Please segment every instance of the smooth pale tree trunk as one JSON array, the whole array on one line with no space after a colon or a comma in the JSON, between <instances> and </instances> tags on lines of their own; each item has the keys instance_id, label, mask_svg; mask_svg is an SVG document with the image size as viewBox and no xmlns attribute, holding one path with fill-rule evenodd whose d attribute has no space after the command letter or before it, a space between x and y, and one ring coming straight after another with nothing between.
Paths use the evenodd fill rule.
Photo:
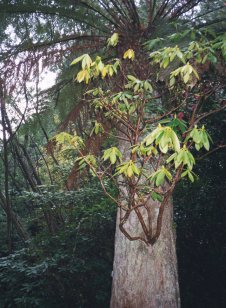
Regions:
<instances>
[{"instance_id":1,"label":"smooth pale tree trunk","mask_svg":"<svg viewBox=\"0 0 226 308\"><path fill-rule=\"evenodd\" d=\"M170 200L166 206L164 212L162 230L160 237L154 246L148 246L141 241L129 241L119 229L118 225L119 221L120 209L118 210L115 240L115 251L113 271L113 279L111 303L111 308L180 308L180 302L177 267L177 262L175 246L175 235L173 229L173 211L172 200ZM132 235L141 235L142 233L140 225L137 219L136 214L132 214L129 218L125 225L127 230ZM159 204L156 202L151 202L152 212L157 217ZM153 220L153 227L155 222Z\"/></svg>"},{"instance_id":2,"label":"smooth pale tree trunk","mask_svg":"<svg viewBox=\"0 0 226 308\"><path fill-rule=\"evenodd\" d=\"M113 270L112 292L111 299L110 308L180 308L180 300L177 265L176 248L176 243L175 231L173 227L173 205L172 198L169 199L164 208L161 233L156 243L152 246L148 246L141 240L131 241L123 234L119 228L120 217L124 215L123 210L119 208L117 215L115 241L115 248ZM130 215L124 226L127 232L132 236L139 236L144 237L141 225L134 210ZM156 225L160 203L151 199L148 204L152 219L151 223L152 229L152 236L156 233ZM124 157L129 157L129 145L125 142L120 142L119 146ZM147 225L147 210L140 208L141 213ZM126 187L119 187L122 196L126 194Z\"/></svg>"}]
</instances>

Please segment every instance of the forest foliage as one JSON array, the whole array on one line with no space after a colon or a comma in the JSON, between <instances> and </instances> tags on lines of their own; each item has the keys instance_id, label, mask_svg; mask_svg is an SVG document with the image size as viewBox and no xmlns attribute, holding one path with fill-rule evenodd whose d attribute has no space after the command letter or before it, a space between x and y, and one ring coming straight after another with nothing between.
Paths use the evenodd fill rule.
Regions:
<instances>
[{"instance_id":1,"label":"forest foliage","mask_svg":"<svg viewBox=\"0 0 226 308\"><path fill-rule=\"evenodd\" d=\"M79 1L69 4L64 1L34 1L33 5L25 1L0 1L0 37L2 41L0 48L0 101L1 105L0 204L0 307L88 307L108 307L110 301L116 211L121 205L128 215L151 198L164 204L173 192L175 229L177 233L177 246L182 307L225 307L225 301L225 210L225 163L225 109L226 105L225 80L226 39L225 34L225 1ZM54 86L46 90L40 88L42 73L46 69L54 71L58 76ZM156 235L147 231L141 240L148 244L156 242L161 231L161 220ZM128 187L129 198L120 199L117 177ZM120 143L130 142L129 154L121 152ZM118 130L122 126L126 127L127 136ZM163 187L166 181L170 189Z\"/></svg>"}]
</instances>

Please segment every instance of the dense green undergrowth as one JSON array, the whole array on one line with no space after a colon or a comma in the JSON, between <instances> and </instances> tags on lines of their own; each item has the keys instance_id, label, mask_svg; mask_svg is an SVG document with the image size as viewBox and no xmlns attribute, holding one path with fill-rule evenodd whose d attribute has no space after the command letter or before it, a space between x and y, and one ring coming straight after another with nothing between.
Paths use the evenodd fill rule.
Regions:
<instances>
[{"instance_id":1,"label":"dense green undergrowth","mask_svg":"<svg viewBox=\"0 0 226 308\"><path fill-rule=\"evenodd\" d=\"M0 258L0 307L17 307L21 308L40 307L47 308L56 307L81 308L96 307L105 308L109 307L111 288L111 277L113 257L114 234L116 207L104 196L100 187L95 183L65 196L48 192L43 193L43 199L52 196L63 204L63 200L67 203L73 195L73 209L71 218L57 234L50 236L40 220L38 229L35 221L31 219L28 223L29 229L33 235L31 240L26 244L26 248L16 250L13 255ZM224 152L219 152L212 160L212 156L198 165L195 172L201 176L193 185L184 180L179 186L174 196L175 216L175 224L177 231L177 247L182 308L224 307L224 287L226 283L226 268L225 264L226 252L226 238L225 234L226 220L226 199L225 190L226 176L225 172L226 162ZM40 203L40 196L27 193L26 198L34 203Z\"/></svg>"},{"instance_id":2,"label":"dense green undergrowth","mask_svg":"<svg viewBox=\"0 0 226 308\"><path fill-rule=\"evenodd\" d=\"M67 223L67 226L56 234L51 236L44 232L40 232L28 243L26 248L17 251L12 255L8 257L4 257L0 259L0 307L41 307L45 308L56 307L108 307L111 288L111 275L112 269L115 217L116 208L109 200L104 197L102 191L97 187L93 187L80 190L73 211L73 222Z\"/></svg>"}]
</instances>

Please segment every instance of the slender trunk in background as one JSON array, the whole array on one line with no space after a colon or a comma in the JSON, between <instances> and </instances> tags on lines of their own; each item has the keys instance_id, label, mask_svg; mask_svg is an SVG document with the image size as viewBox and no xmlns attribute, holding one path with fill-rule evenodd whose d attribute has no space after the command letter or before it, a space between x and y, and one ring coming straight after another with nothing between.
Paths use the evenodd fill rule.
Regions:
<instances>
[{"instance_id":1,"label":"slender trunk in background","mask_svg":"<svg viewBox=\"0 0 226 308\"><path fill-rule=\"evenodd\" d=\"M16 135L13 131L9 120L6 113L5 119L7 126L7 133L9 134L11 143L13 146L15 152L15 156L16 156L19 163L18 165L23 173L25 178L33 191L41 193L40 188L39 190L39 185L42 185L42 181L37 173L35 168L30 157L26 150L26 148L21 145ZM53 234L64 224L64 220L62 215L58 211L54 211L50 209L45 209L43 206L42 210L50 233ZM51 200L48 205L51 207L55 207L55 203L54 205Z\"/></svg>"},{"instance_id":2,"label":"slender trunk in background","mask_svg":"<svg viewBox=\"0 0 226 308\"><path fill-rule=\"evenodd\" d=\"M6 132L6 114L5 103L3 95L3 86L1 82L0 83L0 101L1 115L2 129L3 141L3 145L4 175L4 184L5 198L5 202L7 218L7 230L8 250L9 255L12 251L12 228L11 209L11 205L9 195L9 177L8 152L8 148Z\"/></svg>"},{"instance_id":3,"label":"slender trunk in background","mask_svg":"<svg viewBox=\"0 0 226 308\"><path fill-rule=\"evenodd\" d=\"M15 227L16 229L18 234L23 241L27 241L29 238L29 236L27 232L24 228L18 215L11 209L10 214L10 218L11 216L12 223ZM2 208L6 214L7 216L7 210L6 199L2 192L0 190L0 204Z\"/></svg>"}]
</instances>

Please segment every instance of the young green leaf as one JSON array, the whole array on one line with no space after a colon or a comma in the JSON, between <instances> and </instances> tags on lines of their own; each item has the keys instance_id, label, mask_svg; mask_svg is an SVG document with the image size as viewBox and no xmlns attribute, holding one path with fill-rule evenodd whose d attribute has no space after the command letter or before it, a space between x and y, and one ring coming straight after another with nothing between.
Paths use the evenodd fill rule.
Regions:
<instances>
[{"instance_id":1,"label":"young green leaf","mask_svg":"<svg viewBox=\"0 0 226 308\"><path fill-rule=\"evenodd\" d=\"M153 201L157 201L162 202L163 198L161 195L153 191L151 194L151 199L152 197Z\"/></svg>"},{"instance_id":2,"label":"young green leaf","mask_svg":"<svg viewBox=\"0 0 226 308\"><path fill-rule=\"evenodd\" d=\"M92 64L92 60L88 54L85 54L82 60L82 68L83 70L87 68L89 69L90 68Z\"/></svg>"},{"instance_id":3,"label":"young green leaf","mask_svg":"<svg viewBox=\"0 0 226 308\"><path fill-rule=\"evenodd\" d=\"M122 153L120 151L117 147L112 147L104 151L103 157L101 157L105 160L103 161L109 160L110 160L110 161L112 165L116 163L116 162L118 158L121 162L122 157Z\"/></svg>"},{"instance_id":4,"label":"young green leaf","mask_svg":"<svg viewBox=\"0 0 226 308\"><path fill-rule=\"evenodd\" d=\"M115 47L118 43L119 37L118 33L115 33L107 40L108 44L107 46L109 47L110 46Z\"/></svg>"},{"instance_id":5,"label":"young green leaf","mask_svg":"<svg viewBox=\"0 0 226 308\"><path fill-rule=\"evenodd\" d=\"M188 176L191 182L193 183L194 182L194 178L191 172L189 170L188 172Z\"/></svg>"},{"instance_id":6,"label":"young green leaf","mask_svg":"<svg viewBox=\"0 0 226 308\"><path fill-rule=\"evenodd\" d=\"M135 57L135 53L133 49L128 49L125 53L124 52L123 59L127 59L127 58L132 60L133 61Z\"/></svg>"},{"instance_id":7,"label":"young green leaf","mask_svg":"<svg viewBox=\"0 0 226 308\"><path fill-rule=\"evenodd\" d=\"M71 65L71 66L76 64L83 60L83 59L85 55L84 54L82 55L79 57L78 57L72 61L70 65Z\"/></svg>"},{"instance_id":8,"label":"young green leaf","mask_svg":"<svg viewBox=\"0 0 226 308\"><path fill-rule=\"evenodd\" d=\"M157 187L161 185L162 184L163 184L165 177L165 173L162 171L160 171L156 177L156 181L155 182Z\"/></svg>"}]
</instances>

